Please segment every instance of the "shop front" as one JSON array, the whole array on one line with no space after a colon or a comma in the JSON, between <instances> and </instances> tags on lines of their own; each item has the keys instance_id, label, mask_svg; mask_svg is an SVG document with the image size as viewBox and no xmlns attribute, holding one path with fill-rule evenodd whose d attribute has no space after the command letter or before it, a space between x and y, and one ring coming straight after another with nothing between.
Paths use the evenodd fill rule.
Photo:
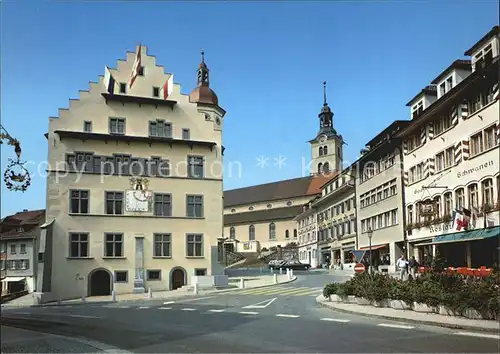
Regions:
<instances>
[{"instance_id":1,"label":"shop front","mask_svg":"<svg viewBox=\"0 0 500 354\"><path fill-rule=\"evenodd\" d=\"M446 234L434 237L430 245L436 247L437 252L442 260L445 267L458 267L477 268L484 267L498 269L499 263L499 250L498 250L500 239L500 226L489 227L489 228L469 230L450 234Z\"/></svg>"},{"instance_id":2,"label":"shop front","mask_svg":"<svg viewBox=\"0 0 500 354\"><path fill-rule=\"evenodd\" d=\"M329 246L325 246L327 247L322 247L320 250L320 266L321 264L323 268L326 268L330 266L331 264L331 247Z\"/></svg>"}]
</instances>

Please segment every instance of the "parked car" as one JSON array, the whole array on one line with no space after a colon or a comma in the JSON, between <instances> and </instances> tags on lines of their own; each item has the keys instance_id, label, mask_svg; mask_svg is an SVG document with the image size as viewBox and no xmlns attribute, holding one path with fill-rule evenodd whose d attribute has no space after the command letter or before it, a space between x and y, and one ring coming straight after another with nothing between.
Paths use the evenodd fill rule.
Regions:
<instances>
[{"instance_id":1,"label":"parked car","mask_svg":"<svg viewBox=\"0 0 500 354\"><path fill-rule=\"evenodd\" d=\"M296 270L309 270L311 267L311 265L306 263L301 263L300 261L296 260L290 260L292 261L287 261L280 267Z\"/></svg>"},{"instance_id":2,"label":"parked car","mask_svg":"<svg viewBox=\"0 0 500 354\"><path fill-rule=\"evenodd\" d=\"M283 260L271 260L268 265L269 268L271 269L275 269L284 268L283 265L287 262Z\"/></svg>"}]
</instances>

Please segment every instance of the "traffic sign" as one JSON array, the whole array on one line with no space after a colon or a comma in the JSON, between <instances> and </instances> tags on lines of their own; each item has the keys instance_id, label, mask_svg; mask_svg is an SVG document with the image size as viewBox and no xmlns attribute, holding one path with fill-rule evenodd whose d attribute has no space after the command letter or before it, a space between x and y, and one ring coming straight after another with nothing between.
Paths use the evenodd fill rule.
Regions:
<instances>
[{"instance_id":1,"label":"traffic sign","mask_svg":"<svg viewBox=\"0 0 500 354\"><path fill-rule=\"evenodd\" d=\"M361 263L357 263L354 268L354 271L357 273L361 273L365 271L365 266Z\"/></svg>"}]
</instances>

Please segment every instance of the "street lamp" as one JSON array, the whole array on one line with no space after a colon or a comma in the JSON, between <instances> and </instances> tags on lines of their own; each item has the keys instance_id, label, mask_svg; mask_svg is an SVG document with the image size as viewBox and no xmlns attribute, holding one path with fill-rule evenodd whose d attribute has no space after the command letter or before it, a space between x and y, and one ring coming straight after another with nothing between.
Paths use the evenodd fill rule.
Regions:
<instances>
[{"instance_id":1,"label":"street lamp","mask_svg":"<svg viewBox=\"0 0 500 354\"><path fill-rule=\"evenodd\" d=\"M370 256L369 261L370 259L369 272L371 275L372 271L372 243L371 243L373 232L371 228L371 226L368 230L369 248L369 253L370 251L369 258Z\"/></svg>"}]
</instances>

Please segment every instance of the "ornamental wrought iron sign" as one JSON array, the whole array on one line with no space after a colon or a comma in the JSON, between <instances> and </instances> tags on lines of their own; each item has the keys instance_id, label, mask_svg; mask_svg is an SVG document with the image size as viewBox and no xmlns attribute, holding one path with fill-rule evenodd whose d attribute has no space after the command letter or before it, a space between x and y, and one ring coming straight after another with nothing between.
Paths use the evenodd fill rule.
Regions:
<instances>
[{"instance_id":1,"label":"ornamental wrought iron sign","mask_svg":"<svg viewBox=\"0 0 500 354\"><path fill-rule=\"evenodd\" d=\"M420 211L420 216L425 217L436 216L437 212L436 202L432 200L424 200L419 203Z\"/></svg>"},{"instance_id":2,"label":"ornamental wrought iron sign","mask_svg":"<svg viewBox=\"0 0 500 354\"><path fill-rule=\"evenodd\" d=\"M11 136L1 124L0 126L0 144L4 144L2 143L7 140L7 144L14 147L14 151L17 157L15 159L11 158L8 158L8 164L4 173L3 178L7 189L11 191L18 191L25 192L31 184L31 177L28 170L25 167L26 162L21 160L21 155L22 151L20 142Z\"/></svg>"}]
</instances>

